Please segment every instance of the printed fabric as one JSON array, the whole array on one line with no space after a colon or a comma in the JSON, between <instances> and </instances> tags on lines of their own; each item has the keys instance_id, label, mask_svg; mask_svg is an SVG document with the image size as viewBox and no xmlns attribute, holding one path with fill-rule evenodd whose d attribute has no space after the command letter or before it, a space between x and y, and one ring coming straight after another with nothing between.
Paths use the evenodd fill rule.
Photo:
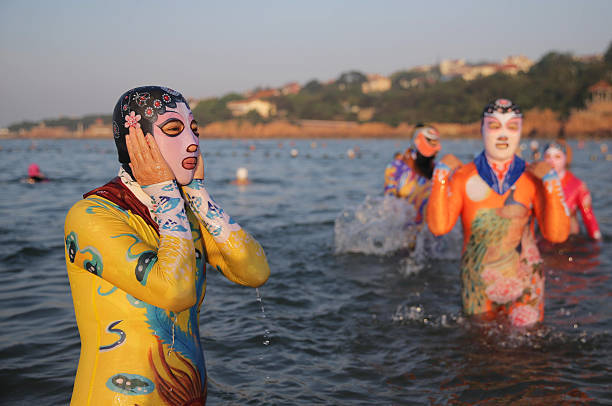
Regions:
<instances>
[{"instance_id":1,"label":"printed fabric","mask_svg":"<svg viewBox=\"0 0 612 406\"><path fill-rule=\"evenodd\" d=\"M72 405L203 405L206 399L207 380L199 330L199 313L206 289L205 261L237 283L254 287L262 285L270 273L263 251L253 261L250 256L256 241L234 245L231 250L220 247L204 225L185 202L181 189L172 181L141 188L122 170L119 178L87 195L70 209L65 222L66 262L81 342L81 353L71 401ZM218 255L222 249L226 258ZM233 238L230 230L228 241Z\"/></svg>"},{"instance_id":2,"label":"printed fabric","mask_svg":"<svg viewBox=\"0 0 612 406\"><path fill-rule=\"evenodd\" d=\"M544 237L553 242L565 241L569 232L569 220L559 180L554 171L546 175L542 181L524 170L503 194L494 189L484 177L475 161L458 169L452 174L446 165L439 163L434 172L432 191L427 209L427 222L430 229L436 236L450 232L460 215L463 224L464 242L461 264L462 294L463 311L468 315L478 314L492 317L503 313L514 326L529 326L543 319L544 311L544 275L541 269L541 260L534 238L534 222L537 221Z\"/></svg>"}]
</instances>

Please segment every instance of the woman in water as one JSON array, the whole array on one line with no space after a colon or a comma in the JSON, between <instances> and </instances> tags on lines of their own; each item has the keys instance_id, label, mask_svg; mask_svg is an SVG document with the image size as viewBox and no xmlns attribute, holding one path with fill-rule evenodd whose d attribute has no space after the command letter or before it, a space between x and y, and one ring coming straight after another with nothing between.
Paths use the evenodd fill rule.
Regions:
<instances>
[{"instance_id":1,"label":"woman in water","mask_svg":"<svg viewBox=\"0 0 612 406\"><path fill-rule=\"evenodd\" d=\"M412 144L403 155L394 154L394 159L385 170L384 194L394 196L405 199L412 204L417 212L415 223L420 224L423 218L423 211L431 190L431 179L435 164L435 157L441 148L438 131L433 127L418 123L413 133Z\"/></svg>"},{"instance_id":2,"label":"woman in water","mask_svg":"<svg viewBox=\"0 0 612 406\"><path fill-rule=\"evenodd\" d=\"M577 217L577 212L579 209L588 235L595 240L601 240L601 233L596 219L592 209L592 202L591 195L585 183L568 170L572 156L570 147L564 141L558 141L546 145L544 149L544 159L548 163L555 169L561 181L566 203L569 209L571 218L570 229L570 234L578 234L580 230L579 223Z\"/></svg>"},{"instance_id":3,"label":"woman in water","mask_svg":"<svg viewBox=\"0 0 612 406\"><path fill-rule=\"evenodd\" d=\"M207 380L199 332L199 313L206 287L205 261L235 283L256 288L265 283L270 273L264 252L255 239L241 228L210 196L204 186L203 162L199 149L198 128L188 105L180 93L164 87L148 86L128 90L117 102L113 115L113 132L121 166L118 176L105 185L89 192L69 210L65 224L66 262L81 341L81 353L71 401L72 405L203 405L206 399Z\"/></svg>"},{"instance_id":4,"label":"woman in water","mask_svg":"<svg viewBox=\"0 0 612 406\"><path fill-rule=\"evenodd\" d=\"M541 268L541 259L534 238L534 220L536 219L545 238L553 242L562 242L567 238L569 231L569 219L558 176L544 161L528 169L525 162L515 154L521 136L522 114L518 106L506 99L499 99L486 106L482 114L481 131L485 150L471 162L459 168L451 157L445 156L435 167L432 190L427 208L427 223L433 234L440 235L450 232L460 215L462 220L464 239L461 267L463 312L469 315L479 314L491 318L501 315L508 318L513 326L529 326L543 319L544 311L544 275Z\"/></svg>"}]
</instances>

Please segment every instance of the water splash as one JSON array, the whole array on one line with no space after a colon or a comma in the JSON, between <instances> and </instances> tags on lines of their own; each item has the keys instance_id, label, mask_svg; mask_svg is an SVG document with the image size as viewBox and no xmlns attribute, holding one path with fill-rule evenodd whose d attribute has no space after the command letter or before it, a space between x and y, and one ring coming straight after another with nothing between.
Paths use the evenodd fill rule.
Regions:
<instances>
[{"instance_id":1,"label":"water splash","mask_svg":"<svg viewBox=\"0 0 612 406\"><path fill-rule=\"evenodd\" d=\"M266 318L265 310L262 298L258 288L255 288L256 292L257 301L260 305L261 311L261 316L264 321ZM263 340L262 344L266 346L270 345L271 341L271 337L270 332L266 326L265 325L267 323L264 323L264 330Z\"/></svg>"},{"instance_id":2,"label":"water splash","mask_svg":"<svg viewBox=\"0 0 612 406\"><path fill-rule=\"evenodd\" d=\"M335 253L358 253L380 255L387 255L400 250L413 249L416 240L417 228L413 221L416 214L415 208L404 200L391 196L366 196L365 201L356 207L345 208L336 219L334 225Z\"/></svg>"},{"instance_id":3,"label":"water splash","mask_svg":"<svg viewBox=\"0 0 612 406\"><path fill-rule=\"evenodd\" d=\"M365 200L356 207L345 208L335 220L334 229L335 250L336 254L347 253L358 253L374 255L388 255L401 251L408 251L408 255L402 262L400 271L407 275L418 272L428 264L431 259L450 260L460 258L462 236L457 226L446 236L437 237L432 234L424 223L415 224L414 220L416 213L414 206L405 200L390 196L366 196Z\"/></svg>"},{"instance_id":4,"label":"water splash","mask_svg":"<svg viewBox=\"0 0 612 406\"><path fill-rule=\"evenodd\" d=\"M255 288L256 292L257 301L259 302L261 310L261 316L263 321L264 327L264 331L263 340L262 344L267 347L271 344L271 335L269 330L267 327L265 310L262 298L258 288ZM264 382L267 383L271 382L271 377L266 374ZM259 360L262 361L263 359L264 352L259 353Z\"/></svg>"}]
</instances>

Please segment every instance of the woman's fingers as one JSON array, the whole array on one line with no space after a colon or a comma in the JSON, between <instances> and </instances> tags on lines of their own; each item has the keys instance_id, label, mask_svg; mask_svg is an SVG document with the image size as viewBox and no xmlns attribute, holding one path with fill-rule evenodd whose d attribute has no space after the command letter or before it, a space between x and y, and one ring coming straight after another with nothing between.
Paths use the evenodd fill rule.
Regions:
<instances>
[{"instance_id":1,"label":"woman's fingers","mask_svg":"<svg viewBox=\"0 0 612 406\"><path fill-rule=\"evenodd\" d=\"M142 160L143 163L150 162L152 158L152 155L150 149L149 143L145 139L144 133L140 127L135 130L136 137L135 138L138 144L139 149L141 154Z\"/></svg>"},{"instance_id":2,"label":"woman's fingers","mask_svg":"<svg viewBox=\"0 0 612 406\"><path fill-rule=\"evenodd\" d=\"M126 137L126 144L130 158L130 161L138 166L142 161L142 155L140 151L139 144L137 143L135 129L132 127L129 128L129 133Z\"/></svg>"},{"instance_id":3,"label":"woman's fingers","mask_svg":"<svg viewBox=\"0 0 612 406\"><path fill-rule=\"evenodd\" d=\"M152 159L157 162L165 162L163 157L155 140L149 133L146 139L146 140L148 144Z\"/></svg>"}]
</instances>

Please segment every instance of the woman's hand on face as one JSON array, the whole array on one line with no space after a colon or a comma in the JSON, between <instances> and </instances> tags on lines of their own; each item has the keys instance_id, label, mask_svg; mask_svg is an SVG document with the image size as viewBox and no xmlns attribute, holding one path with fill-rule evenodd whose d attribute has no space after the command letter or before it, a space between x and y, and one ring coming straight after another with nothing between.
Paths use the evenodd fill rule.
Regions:
<instances>
[{"instance_id":1,"label":"woman's hand on face","mask_svg":"<svg viewBox=\"0 0 612 406\"><path fill-rule=\"evenodd\" d=\"M193 179L204 179L204 168L203 157L201 153L198 154L197 164L195 170Z\"/></svg>"},{"instance_id":2,"label":"woman's hand on face","mask_svg":"<svg viewBox=\"0 0 612 406\"><path fill-rule=\"evenodd\" d=\"M173 180L175 177L162 156L154 139L150 134L145 138L141 128L129 127L129 133L126 138L126 143L131 161L129 165L136 180L140 185L145 186L166 181Z\"/></svg>"}]
</instances>

